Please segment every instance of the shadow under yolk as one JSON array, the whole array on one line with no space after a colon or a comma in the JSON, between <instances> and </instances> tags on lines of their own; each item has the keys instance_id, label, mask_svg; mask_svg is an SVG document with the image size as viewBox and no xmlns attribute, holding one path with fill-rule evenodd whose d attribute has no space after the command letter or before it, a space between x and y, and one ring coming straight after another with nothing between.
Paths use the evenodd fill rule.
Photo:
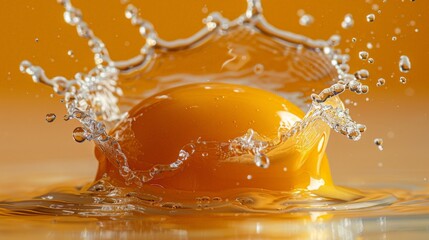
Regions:
<instances>
[{"instance_id":1,"label":"shadow under yolk","mask_svg":"<svg viewBox=\"0 0 429 240\"><path fill-rule=\"evenodd\" d=\"M252 129L265 139L273 140L279 138L279 126L288 128L304 117L304 113L296 106L279 96L269 92L244 86L220 83L202 83L173 88L144 100L130 110L128 116L109 133L116 138L127 158L130 168L134 171L145 171L156 165L167 165L175 162L181 149L187 144L201 141L227 143L231 140L244 135ZM218 192L235 189L262 189L280 191L287 191L297 189L317 190L321 187L333 186L327 159L324 152L329 135L329 127L321 121L315 121L296 135L266 153L270 160L269 168L263 168L256 166L250 154L226 158L222 158L216 148L207 147L198 149L175 170L162 173L142 184L143 186L191 192ZM100 163L97 178L101 178L106 173L114 183L121 186L126 185L118 170L107 156L96 147L96 155Z\"/></svg>"}]
</instances>

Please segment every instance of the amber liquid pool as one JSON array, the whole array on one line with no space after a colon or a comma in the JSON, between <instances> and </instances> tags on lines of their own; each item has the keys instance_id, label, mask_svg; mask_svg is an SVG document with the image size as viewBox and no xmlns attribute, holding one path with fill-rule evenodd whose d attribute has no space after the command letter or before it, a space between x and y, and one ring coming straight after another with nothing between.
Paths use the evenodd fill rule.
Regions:
<instances>
[{"instance_id":1,"label":"amber liquid pool","mask_svg":"<svg viewBox=\"0 0 429 240\"><path fill-rule=\"evenodd\" d=\"M159 200L159 196L147 192L135 191L131 188L111 186L109 181L91 182L95 171L82 170L84 164L74 168L57 163L57 169L66 168L70 177L67 182L54 173L41 171L34 178L32 169L27 167L17 170L17 166L10 168L20 174L7 173L11 178L6 180L1 203L1 236L7 239L27 237L40 238L88 238L92 239L143 238L169 239L208 238L302 238L319 239L330 238L353 239L358 237L381 238L406 236L424 238L427 234L427 191L424 181L401 181L397 178L390 182L357 172L355 179L371 179L364 181L357 181L353 184L339 181L337 185L347 185L363 192L364 197L348 201L291 191L282 193L267 191L247 192L243 195L232 194L227 197L206 196L202 194L187 205L182 202ZM160 55L153 65L128 75L121 75L119 82L125 97L119 99L119 105L125 112L142 99L156 92L184 82L201 82L208 78L214 81L233 82L271 90L308 110L309 94L318 92L332 84L330 80L337 73L321 54L292 44L273 44L271 38L241 30L220 36L193 48L172 54ZM76 57L77 53L67 51L67 55ZM375 166L381 168L384 162L376 162ZM335 146L331 146L335 151L345 153ZM344 162L349 161L347 156L342 158ZM40 183L25 179L37 179ZM46 168L42 162L38 167ZM367 113L363 112L364 120Z\"/></svg>"}]
</instances>

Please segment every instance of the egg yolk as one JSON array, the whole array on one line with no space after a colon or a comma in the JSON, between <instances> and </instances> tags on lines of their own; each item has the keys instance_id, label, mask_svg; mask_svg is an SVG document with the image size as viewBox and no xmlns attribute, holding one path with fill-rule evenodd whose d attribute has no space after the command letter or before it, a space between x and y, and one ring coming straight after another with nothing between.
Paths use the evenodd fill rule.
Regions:
<instances>
[{"instance_id":1,"label":"egg yolk","mask_svg":"<svg viewBox=\"0 0 429 240\"><path fill-rule=\"evenodd\" d=\"M274 142L279 139L279 128L291 128L293 124L304 117L304 113L296 106L282 97L266 91L245 86L220 83L200 83L173 88L146 99L129 111L128 116L111 131L110 135L116 138L133 171L145 171L159 165L168 165L174 163L183 149L191 143L196 145L195 151L176 169L158 174L140 186L191 192L218 192L236 189L263 189L281 191L288 191L296 189L318 190L321 186L333 186L327 159L324 152L329 134L329 127L321 121L312 122L303 130L266 152L271 164L266 168L259 167L255 164L253 155L249 153L227 157L223 157L214 143L226 144L252 130L262 139ZM96 148L96 155L100 163L97 178L107 175L115 184L125 186L126 184L109 155Z\"/></svg>"}]
</instances>

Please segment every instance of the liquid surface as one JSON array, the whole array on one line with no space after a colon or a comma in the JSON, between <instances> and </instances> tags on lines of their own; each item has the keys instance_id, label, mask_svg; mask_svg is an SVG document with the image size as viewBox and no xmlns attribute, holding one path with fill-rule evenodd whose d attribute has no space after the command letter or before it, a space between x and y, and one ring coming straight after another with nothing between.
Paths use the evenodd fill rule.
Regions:
<instances>
[{"instance_id":1,"label":"liquid surface","mask_svg":"<svg viewBox=\"0 0 429 240\"><path fill-rule=\"evenodd\" d=\"M253 69L256 73L261 72L261 68L265 71L267 65L263 65L263 67L262 68L259 66ZM60 194L58 195L58 199L62 199L60 201L64 200L63 196L64 197L70 200L70 199L74 199L72 198L68 198L73 195L70 195L70 196L66 194L64 195ZM172 205L173 204L168 205L168 204L164 206L160 206L160 207L167 208L171 207L174 208L180 208L180 206ZM245 199L244 203L247 204L252 204L252 202L251 200ZM133 208L130 206L128 206L124 208L119 207L125 212L123 213L128 212L124 209L131 208ZM117 195L110 193L112 192L106 191L111 195L116 196L114 197L122 196L121 194ZM84 194L83 194L80 192L79 192L75 194L78 195L82 197L86 195ZM205 198L197 200L199 201L203 201L204 202L208 200ZM55 206L51 206L51 205L47 208L50 209L55 209ZM113 198L112 202L116 202L118 199ZM74 202L78 202L78 200L71 200L72 204ZM88 191L88 188L83 188L84 191ZM304 206L309 206L310 204L305 203ZM261 225L258 227L255 225L256 226L255 229L261 228ZM66 208L66 212L65 210L64 213L67 213L68 210ZM381 225L385 223L381 223L382 221L380 220L380 225ZM103 184L101 185L106 186L108 186L109 185ZM89 192L91 192L93 190L90 188ZM311 199L309 195L307 199ZM195 223L199 222L197 221L199 220L195 220ZM102 188L101 190L97 190L100 191L104 191ZM242 201L237 201L241 204ZM254 219L253 219L252 221L258 221ZM342 216L340 215L342 214L338 213L339 216ZM47 197L48 201L50 197ZM5 209L8 209L8 207L5 207ZM104 208L107 209L109 209L109 207ZM172 222L166 221L168 222L167 224ZM135 227L136 230L139 227ZM255 230L257 232L261 230ZM75 213L79 212L80 211L76 211ZM141 88L136 88L139 89L143 89ZM54 199L57 198L57 197L54 197ZM257 197L254 199L258 199ZM91 199L91 201L93 200L95 199ZM120 198L119 201L117 202L120 202ZM102 195L103 194L99 195L102 196ZM211 201L210 198L209 201ZM109 214L110 213L106 214L109 215ZM305 219L305 218L306 217L302 218ZM264 225L262 225L262 226L266 226ZM69 191L71 190L66 190ZM149 199L144 199L147 200ZM425 211L420 211L423 212ZM174 219L173 222L175 221ZM138 222L133 222L136 223ZM353 225L356 226L358 225ZM117 188L116 190L118 190ZM62 192L61 190L60 192ZM55 195L54 193L53 195ZM108 199L107 201L109 201ZM151 199L150 201L152 201ZM137 205L139 205L138 203ZM22 208L21 210L23 210ZM33 211L32 209L31 211ZM42 210L41 212L43 212ZM363 215L365 215L364 213ZM332 232L331 234L333 234ZM61 206L60 207L61 209ZM19 212L19 209L18 210ZM13 210L12 211L13 213ZM37 214L37 211L36 212ZM347 223L346 224L347 226Z\"/></svg>"}]
</instances>

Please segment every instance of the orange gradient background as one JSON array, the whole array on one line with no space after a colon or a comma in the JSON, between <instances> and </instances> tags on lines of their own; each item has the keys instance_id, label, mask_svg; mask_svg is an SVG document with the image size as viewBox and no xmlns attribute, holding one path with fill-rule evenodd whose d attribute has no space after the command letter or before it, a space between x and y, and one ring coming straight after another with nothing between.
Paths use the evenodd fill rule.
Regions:
<instances>
[{"instance_id":1,"label":"orange gradient background","mask_svg":"<svg viewBox=\"0 0 429 240\"><path fill-rule=\"evenodd\" d=\"M429 56L429 14L429 1L423 0L411 1L390 0L385 3L381 0L355 0L351 1L337 0L263 0L264 13L268 21L279 28L306 35L314 38L327 39L333 34L340 34L342 38L341 48L350 50L352 72L361 68L370 69L371 79L366 81L370 87L370 93L364 97L351 94L343 97L357 102L357 106L348 105L355 119L367 125L368 129L360 142L353 142L333 133L328 149L334 180L343 185L382 182L425 184L429 174L428 140L429 132L429 84L426 73ZM97 165L91 143L78 144L73 141L71 133L77 123L62 121L65 110L58 97L50 97L52 89L32 82L31 78L19 72L19 63L25 59L44 68L48 76L62 75L71 78L77 71L86 71L93 67L93 58L85 40L79 38L74 27L68 26L63 19L63 8L55 1L18 0L0 2L1 39L0 45L0 186L15 190L30 189L53 182L59 182L79 178L89 180L95 175ZM170 40L189 36L203 27L202 20L209 12L218 11L228 18L234 18L245 12L246 0L217 1L213 0L174 1L170 0L136 1L131 2L140 8L142 16L152 22L161 37ZM74 4L82 10L85 19L107 46L114 60L126 59L136 55L144 42L137 31L124 16L124 7L119 0L94 0L90 1L76 0ZM412 63L412 70L406 74L401 74L398 69L399 56L408 54ZM305 27L298 24L299 18L297 12L301 9L315 17L315 23ZM346 13L354 15L355 26L347 30L342 29L340 25ZM359 60L358 53L366 49L375 60L374 65ZM379 151L372 141L377 137L384 138L384 151ZM45 115L50 112L57 114L57 120L49 125L45 120ZM374 87L379 77L387 79L385 87ZM368 13L375 13L377 19L372 23L365 22ZM409 81L404 85L399 82L399 76L405 76ZM373 10L374 3L378 5L381 13ZM368 50L366 46L370 41L375 47ZM73 58L66 54L70 49L74 52ZM350 43L353 36L357 39L357 43ZM402 32L396 35L395 28L399 28ZM13 184L17 178L21 184ZM399 39L392 41L394 35Z\"/></svg>"}]
</instances>

